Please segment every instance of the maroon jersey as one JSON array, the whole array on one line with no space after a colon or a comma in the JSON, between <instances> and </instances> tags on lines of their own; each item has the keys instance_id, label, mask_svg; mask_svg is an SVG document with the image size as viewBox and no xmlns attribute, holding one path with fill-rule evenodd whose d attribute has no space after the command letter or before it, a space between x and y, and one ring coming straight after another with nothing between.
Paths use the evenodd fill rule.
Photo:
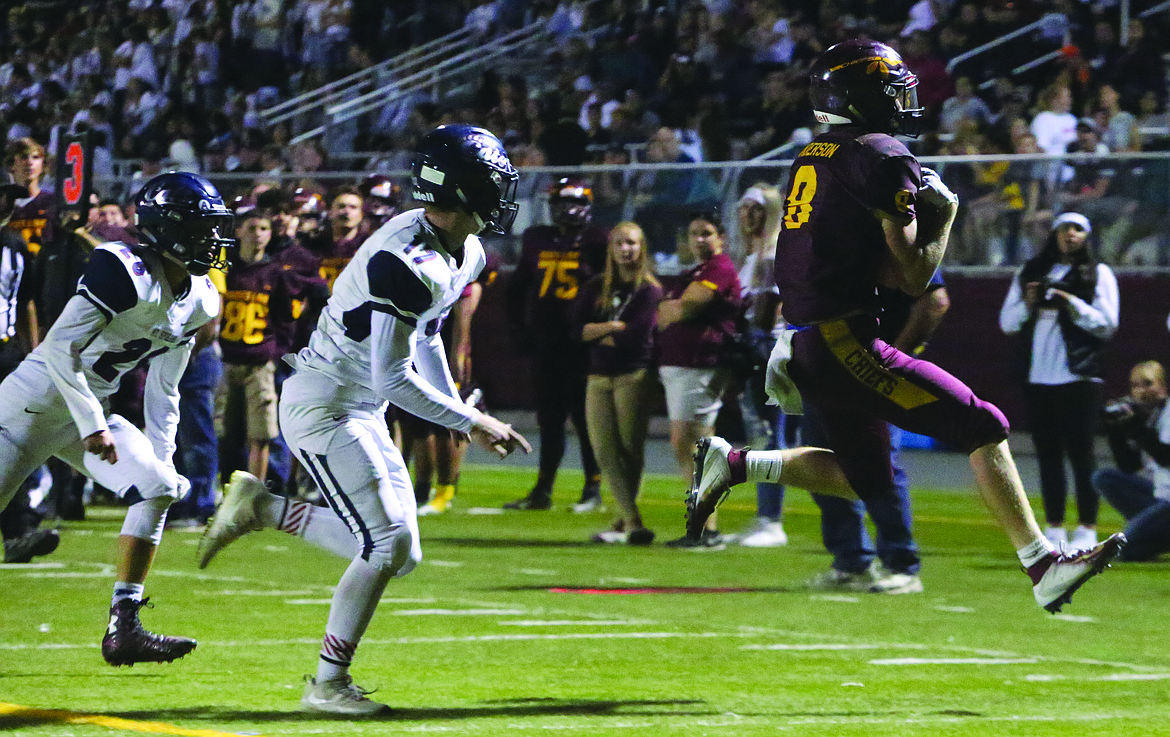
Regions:
<instances>
[{"instance_id":1,"label":"maroon jersey","mask_svg":"<svg viewBox=\"0 0 1170 737\"><path fill-rule=\"evenodd\" d=\"M327 223L322 232L306 239L304 246L318 259L318 273L328 286L330 293L337 277L371 233L369 223L363 219L354 237L341 240L334 240Z\"/></svg>"},{"instance_id":2,"label":"maroon jersey","mask_svg":"<svg viewBox=\"0 0 1170 737\"><path fill-rule=\"evenodd\" d=\"M792 165L785 211L775 259L775 276L783 304L782 313L788 322L799 327L858 312L878 313L876 290L879 270L889 250L877 212L902 225L909 224L915 217L915 200L922 179L918 162L903 144L887 134L864 134L852 126L839 126L820 136L804 147Z\"/></svg>"},{"instance_id":3,"label":"maroon jersey","mask_svg":"<svg viewBox=\"0 0 1170 737\"><path fill-rule=\"evenodd\" d=\"M522 328L539 351L561 351L568 345L576 345L572 331L572 308L581 285L604 268L608 234L604 228L590 226L578 234L566 237L559 228L549 225L538 225L526 229L523 234L520 258L509 285L506 300L509 320L516 328Z\"/></svg>"},{"instance_id":4,"label":"maroon jersey","mask_svg":"<svg viewBox=\"0 0 1170 737\"><path fill-rule=\"evenodd\" d=\"M35 257L41 249L42 245L49 243L53 236L55 209L53 192L43 190L35 196L26 200L19 200L7 227L20 233L28 245L29 252Z\"/></svg>"},{"instance_id":5,"label":"maroon jersey","mask_svg":"<svg viewBox=\"0 0 1170 737\"><path fill-rule=\"evenodd\" d=\"M699 283L715 291L715 296L697 316L690 320L673 323L659 332L657 344L659 365L701 368L719 366L722 344L734 333L741 304L740 298L741 288L736 268L727 253L720 253L694 267L668 289L665 299L678 299L691 283Z\"/></svg>"},{"instance_id":6,"label":"maroon jersey","mask_svg":"<svg viewBox=\"0 0 1170 737\"><path fill-rule=\"evenodd\" d=\"M286 261L265 257L254 263L235 263L227 274L219 340L225 363L240 365L261 365L278 358L288 351L292 343L296 322L293 312L293 305L300 289L298 277L292 265Z\"/></svg>"}]
</instances>

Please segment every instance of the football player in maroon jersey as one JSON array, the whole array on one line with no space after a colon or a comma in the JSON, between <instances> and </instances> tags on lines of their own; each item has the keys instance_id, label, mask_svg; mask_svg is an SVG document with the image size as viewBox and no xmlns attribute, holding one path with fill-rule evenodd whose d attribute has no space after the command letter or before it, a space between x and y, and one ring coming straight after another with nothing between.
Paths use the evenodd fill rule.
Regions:
<instances>
[{"instance_id":1,"label":"football player in maroon jersey","mask_svg":"<svg viewBox=\"0 0 1170 737\"><path fill-rule=\"evenodd\" d=\"M893 479L887 422L968 452L979 494L1006 533L1032 582L1035 601L1047 611L1058 612L1080 586L1107 567L1126 540L1120 532L1087 552L1055 550L1037 524L1007 444L1009 428L1003 413L939 367L904 353L879 337L878 285L920 296L927 288L945 252L959 202L935 172L924 168L895 135L917 135L924 111L916 99L917 79L893 48L873 41L856 38L830 47L810 69L810 96L816 119L830 128L804 147L792 164L783 228L779 236L775 263L785 319L793 327L778 344L769 363L769 392L789 409L804 401L816 408L829 448L798 448L774 451L735 450L721 438L703 438L695 447L696 470L688 500L688 532L696 536L730 486L747 480L778 482L849 499L892 495Z\"/></svg>"},{"instance_id":2,"label":"football player in maroon jersey","mask_svg":"<svg viewBox=\"0 0 1170 737\"><path fill-rule=\"evenodd\" d=\"M528 495L505 505L507 509L545 510L550 508L554 481L566 448L565 421L572 420L578 436L586 480L579 502L573 505L574 511L589 511L600 506L600 470L589 441L584 412L586 365L584 346L574 334L571 310L581 284L603 270L607 245L607 230L591 224L592 191L582 179L572 177L559 180L550 189L549 201L553 224L531 226L523 232L521 257L505 293L509 321L522 349L531 351L540 441L539 469L536 483Z\"/></svg>"}]
</instances>

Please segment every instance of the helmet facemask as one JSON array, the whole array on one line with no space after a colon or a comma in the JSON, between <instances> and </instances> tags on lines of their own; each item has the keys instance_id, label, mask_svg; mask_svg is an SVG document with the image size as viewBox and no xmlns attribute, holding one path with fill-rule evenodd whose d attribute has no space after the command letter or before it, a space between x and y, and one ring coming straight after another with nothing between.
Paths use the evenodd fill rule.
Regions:
<instances>
[{"instance_id":1,"label":"helmet facemask","mask_svg":"<svg viewBox=\"0 0 1170 737\"><path fill-rule=\"evenodd\" d=\"M925 110L919 105L917 92L918 80L916 75L907 71L901 82L885 85L886 94L893 98L895 105L895 111L890 123L895 132L906 136L915 137L921 133L922 124Z\"/></svg>"}]
</instances>

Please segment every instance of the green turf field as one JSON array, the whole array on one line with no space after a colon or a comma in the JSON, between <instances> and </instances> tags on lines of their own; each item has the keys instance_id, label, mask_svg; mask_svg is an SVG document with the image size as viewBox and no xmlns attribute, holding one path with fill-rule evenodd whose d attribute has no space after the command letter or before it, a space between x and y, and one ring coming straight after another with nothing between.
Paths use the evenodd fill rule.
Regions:
<instances>
[{"instance_id":1,"label":"green turf field","mask_svg":"<svg viewBox=\"0 0 1170 737\"><path fill-rule=\"evenodd\" d=\"M103 664L98 647L106 616L120 509L94 509L90 521L69 525L58 552L33 566L2 566L5 616L0 621L0 731L21 736L103 735L116 731L176 735L398 735L654 735L1009 736L1170 735L1170 565L1121 564L1087 585L1056 618L1038 609L1012 550L972 495L916 491L917 533L925 555L925 594L903 596L829 595L802 590L801 583L830 563L819 542L819 516L805 493L792 491L786 508L787 548L693 552L601 546L586 541L611 521L607 514L574 515L563 510L581 486L580 472L562 472L555 511L469 514L474 507L494 508L528 490L534 471L523 468L467 468L454 512L420 520L426 561L407 578L392 583L354 663L355 680L397 709L389 718L347 721L310 716L298 711L303 675L313 671L331 590L346 563L275 531L249 535L222 553L205 572L195 568L196 532L168 531L146 591L158 605L142 617L156 631L197 637L199 649L176 664L114 669ZM661 542L682 529L681 488L671 477L648 478L643 510ZM752 514L755 493L741 487L721 511L723 530L743 528ZM559 593L553 588L660 589L661 593ZM1121 520L1105 510L1101 531L1118 530ZM713 591L670 592L671 587L703 587Z\"/></svg>"}]
</instances>

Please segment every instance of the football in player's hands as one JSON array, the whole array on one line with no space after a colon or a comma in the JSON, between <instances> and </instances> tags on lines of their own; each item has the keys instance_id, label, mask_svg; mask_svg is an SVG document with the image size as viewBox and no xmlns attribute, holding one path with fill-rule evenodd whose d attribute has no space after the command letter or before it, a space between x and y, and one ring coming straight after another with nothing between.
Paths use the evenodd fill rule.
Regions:
<instances>
[{"instance_id":1,"label":"football in player's hands","mask_svg":"<svg viewBox=\"0 0 1170 737\"><path fill-rule=\"evenodd\" d=\"M921 203L941 209L957 206L959 198L947 186L933 169L921 167L922 184L918 192L918 199Z\"/></svg>"}]
</instances>

